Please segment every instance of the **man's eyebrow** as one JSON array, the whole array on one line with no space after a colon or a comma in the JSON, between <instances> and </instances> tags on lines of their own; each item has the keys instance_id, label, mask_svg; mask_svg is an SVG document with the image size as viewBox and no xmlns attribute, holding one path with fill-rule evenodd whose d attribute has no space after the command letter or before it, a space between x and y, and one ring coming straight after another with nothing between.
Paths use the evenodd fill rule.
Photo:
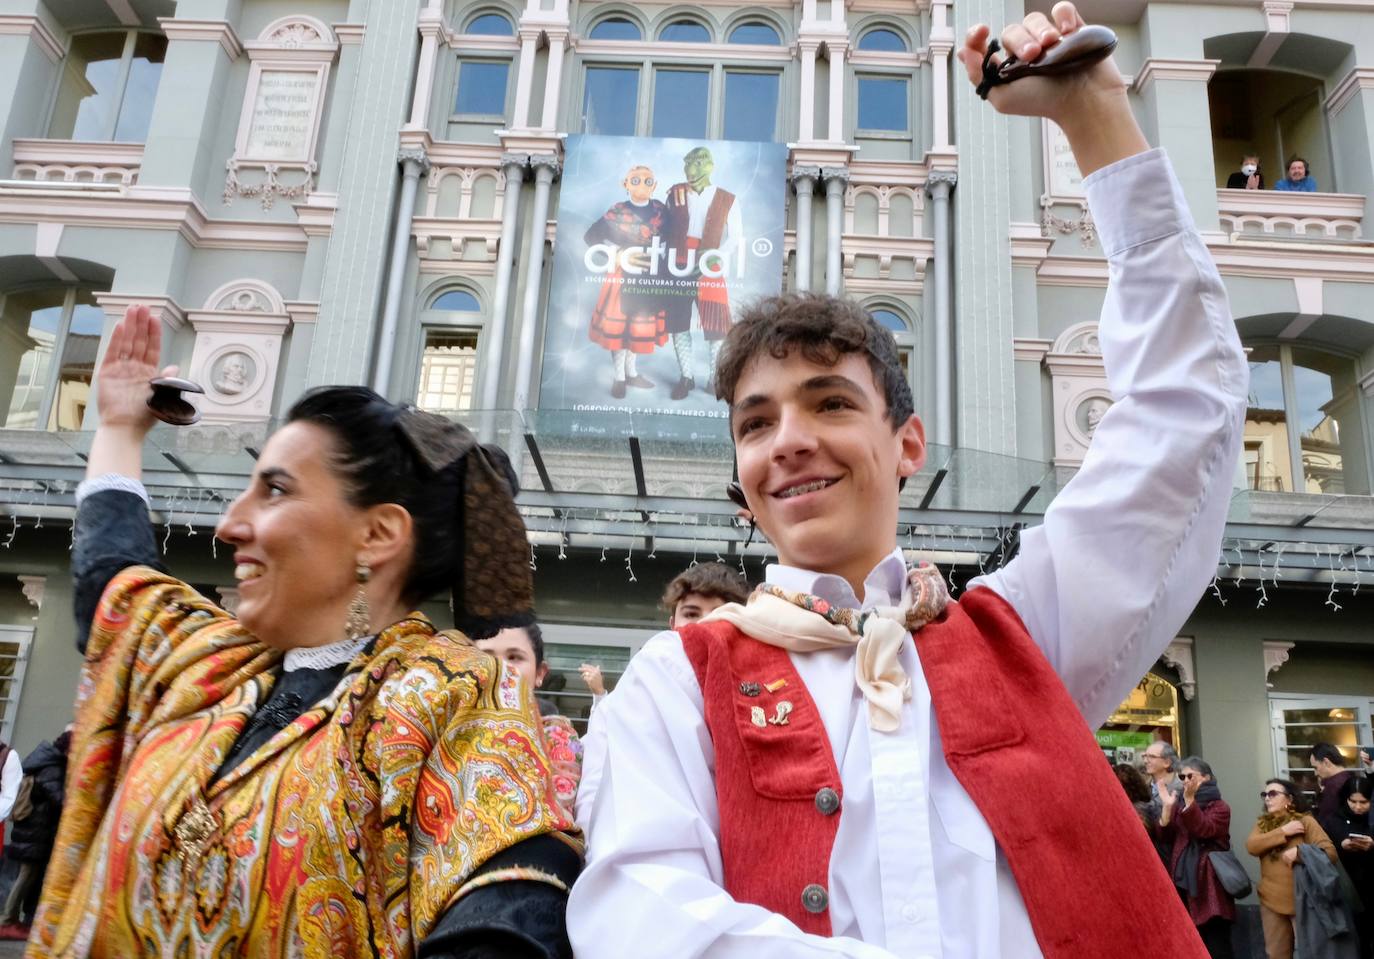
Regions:
<instances>
[{"instance_id":1,"label":"man's eyebrow","mask_svg":"<svg viewBox=\"0 0 1374 959\"><path fill-rule=\"evenodd\" d=\"M862 386L850 378L837 374L828 374L810 378L801 384L800 389L806 391L815 391L838 388L860 394L864 392Z\"/></svg>"}]
</instances>

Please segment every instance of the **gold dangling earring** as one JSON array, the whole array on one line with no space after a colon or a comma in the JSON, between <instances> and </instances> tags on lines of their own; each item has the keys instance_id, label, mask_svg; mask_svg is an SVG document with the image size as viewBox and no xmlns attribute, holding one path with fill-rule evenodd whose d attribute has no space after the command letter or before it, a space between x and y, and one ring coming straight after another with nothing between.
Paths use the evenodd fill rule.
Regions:
<instances>
[{"instance_id":1,"label":"gold dangling earring","mask_svg":"<svg viewBox=\"0 0 1374 959\"><path fill-rule=\"evenodd\" d=\"M359 586L350 604L345 627L346 634L349 639L356 640L371 635L372 631L369 608L364 587L370 579L371 572L370 567L365 561L358 561L354 575Z\"/></svg>"}]
</instances>

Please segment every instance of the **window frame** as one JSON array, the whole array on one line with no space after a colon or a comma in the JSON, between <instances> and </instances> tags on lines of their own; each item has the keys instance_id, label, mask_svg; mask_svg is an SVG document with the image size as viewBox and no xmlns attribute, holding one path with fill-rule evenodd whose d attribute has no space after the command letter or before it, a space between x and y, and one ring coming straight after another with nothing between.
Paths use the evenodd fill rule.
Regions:
<instances>
[{"instance_id":1,"label":"window frame","mask_svg":"<svg viewBox=\"0 0 1374 959\"><path fill-rule=\"evenodd\" d=\"M47 106L47 119L44 125L45 139L73 142L111 142L146 143L146 130L143 140L116 141L115 137L127 92L135 49L140 35L150 35L167 39L160 31L137 27L127 27L123 29L97 29L83 31L72 36L72 41L58 66L55 83L51 89ZM52 127L75 43L80 37L100 35L124 34L124 43L116 76L115 89L108 127L98 139L78 140L71 136L57 137L52 134Z\"/></svg>"},{"instance_id":2,"label":"window frame","mask_svg":"<svg viewBox=\"0 0 1374 959\"><path fill-rule=\"evenodd\" d=\"M505 10L488 7L484 7L469 14L459 34L463 36L476 36L506 39L518 39L518 27L514 18ZM510 32L502 34L482 33L471 33L470 28L479 20L488 16L494 16L503 19L510 28Z\"/></svg>"},{"instance_id":3,"label":"window frame","mask_svg":"<svg viewBox=\"0 0 1374 959\"><path fill-rule=\"evenodd\" d=\"M904 354L909 358L906 367L907 382L914 400L917 395L917 367L919 340L919 334L916 321L908 308L904 305L885 298L861 301L862 307L869 316L878 311L883 311L893 314L903 322L906 329L902 332L890 330L896 343L899 357ZM874 318L875 322L882 323Z\"/></svg>"},{"instance_id":4,"label":"window frame","mask_svg":"<svg viewBox=\"0 0 1374 959\"><path fill-rule=\"evenodd\" d=\"M0 642L14 642L18 647L15 656L14 669L10 676L4 678L10 682L10 691L8 695L0 697L0 705L3 709L3 716L0 720L0 740L9 743L13 742L14 729L21 703L25 677L36 630L31 626L22 626L10 624L0 624Z\"/></svg>"},{"instance_id":5,"label":"window frame","mask_svg":"<svg viewBox=\"0 0 1374 959\"><path fill-rule=\"evenodd\" d=\"M80 284L70 284L19 288L0 294L0 314L3 314L5 303L9 296L20 293L35 292L56 287L64 290L61 312L54 335L51 368L48 381L44 386L35 421L34 432L57 432L56 427L50 426L60 387L64 358L79 294L93 295L95 290ZM13 402L13 391L9 396L0 398L5 405L7 420L9 404ZM21 429L21 427L0 426L6 429ZM101 340L103 345L105 334L102 328Z\"/></svg>"},{"instance_id":6,"label":"window frame","mask_svg":"<svg viewBox=\"0 0 1374 959\"><path fill-rule=\"evenodd\" d=\"M1374 734L1371 730L1371 708L1374 704L1369 697L1333 694L1293 693L1270 693L1269 700L1272 754L1275 777L1293 780L1293 770L1310 773L1311 767L1289 766L1287 754L1289 750L1283 713L1285 709L1353 709L1357 715L1353 723L1332 723L1331 725L1356 725L1359 739L1357 746L1369 745ZM1306 723L1300 725L1323 725L1319 723Z\"/></svg>"},{"instance_id":7,"label":"window frame","mask_svg":"<svg viewBox=\"0 0 1374 959\"><path fill-rule=\"evenodd\" d=\"M504 123L511 114L514 96L514 85L510 81L516 67L515 56L503 56L498 53L487 54L483 52L474 54L468 53L460 54L455 57L454 76L448 122L453 123L463 123L497 121ZM500 114L490 113L462 113L457 110L457 96L461 82L462 67L466 63L504 64L507 69L503 101L503 110Z\"/></svg>"},{"instance_id":8,"label":"window frame","mask_svg":"<svg viewBox=\"0 0 1374 959\"><path fill-rule=\"evenodd\" d=\"M419 334L411 367L411 381L408 394L418 406L426 340L429 330L470 331L476 336L473 386L474 410L479 408L483 385L487 376L499 376L499 371L488 371L483 362L486 345L488 306L481 291L464 284L449 283L431 291L424 301L427 305L417 313L416 326ZM434 309L433 306L445 293L459 291L472 295L479 305L479 311L454 311Z\"/></svg>"},{"instance_id":9,"label":"window frame","mask_svg":"<svg viewBox=\"0 0 1374 959\"><path fill-rule=\"evenodd\" d=\"M851 73L852 83L852 96L851 111L854 138L908 142L915 141L917 125L917 107L915 89L915 74L898 69L867 65L855 65ZM900 80L906 84L906 127L904 131L864 128L859 125L860 105L860 81L865 79L884 80Z\"/></svg>"}]
</instances>

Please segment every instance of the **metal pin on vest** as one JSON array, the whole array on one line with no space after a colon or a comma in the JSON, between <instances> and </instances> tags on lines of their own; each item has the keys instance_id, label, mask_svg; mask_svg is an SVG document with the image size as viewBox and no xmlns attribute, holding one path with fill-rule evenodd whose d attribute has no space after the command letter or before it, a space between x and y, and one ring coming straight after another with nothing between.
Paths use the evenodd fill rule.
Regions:
<instances>
[{"instance_id":1,"label":"metal pin on vest","mask_svg":"<svg viewBox=\"0 0 1374 959\"><path fill-rule=\"evenodd\" d=\"M761 728L766 728L767 724L766 714L763 708L758 706L751 707L751 721L754 726Z\"/></svg>"},{"instance_id":2,"label":"metal pin on vest","mask_svg":"<svg viewBox=\"0 0 1374 959\"><path fill-rule=\"evenodd\" d=\"M747 697L759 697L762 687L758 682L746 681L739 684L739 690L741 694Z\"/></svg>"},{"instance_id":3,"label":"metal pin on vest","mask_svg":"<svg viewBox=\"0 0 1374 959\"><path fill-rule=\"evenodd\" d=\"M775 715L767 720L769 724L776 725L788 725L788 716L794 708L788 700L782 700L777 703Z\"/></svg>"}]
</instances>

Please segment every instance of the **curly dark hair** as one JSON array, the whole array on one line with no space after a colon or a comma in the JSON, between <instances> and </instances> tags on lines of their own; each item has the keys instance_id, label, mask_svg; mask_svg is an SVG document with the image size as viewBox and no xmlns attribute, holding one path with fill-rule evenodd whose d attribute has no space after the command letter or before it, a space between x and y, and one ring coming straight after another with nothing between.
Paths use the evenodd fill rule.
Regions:
<instances>
[{"instance_id":1,"label":"curly dark hair","mask_svg":"<svg viewBox=\"0 0 1374 959\"><path fill-rule=\"evenodd\" d=\"M1121 762L1113 765L1113 770L1129 800L1133 803L1143 802L1148 803L1151 799L1148 785L1143 775L1132 764Z\"/></svg>"},{"instance_id":2,"label":"curly dark hair","mask_svg":"<svg viewBox=\"0 0 1374 959\"><path fill-rule=\"evenodd\" d=\"M895 432L914 412L912 395L892 333L879 324L855 300L815 293L790 293L759 300L741 312L725 340L715 367L715 396L732 405L738 382L751 361L765 355L782 361L795 349L808 361L831 367L847 354L860 353L867 359L875 384L886 400L888 419Z\"/></svg>"},{"instance_id":3,"label":"curly dark hair","mask_svg":"<svg viewBox=\"0 0 1374 959\"><path fill-rule=\"evenodd\" d=\"M720 599L725 602L743 603L747 601L749 589L747 582L737 571L719 562L710 562L697 565L676 576L667 586L660 602L661 607L671 615L680 601L689 593Z\"/></svg>"}]
</instances>

